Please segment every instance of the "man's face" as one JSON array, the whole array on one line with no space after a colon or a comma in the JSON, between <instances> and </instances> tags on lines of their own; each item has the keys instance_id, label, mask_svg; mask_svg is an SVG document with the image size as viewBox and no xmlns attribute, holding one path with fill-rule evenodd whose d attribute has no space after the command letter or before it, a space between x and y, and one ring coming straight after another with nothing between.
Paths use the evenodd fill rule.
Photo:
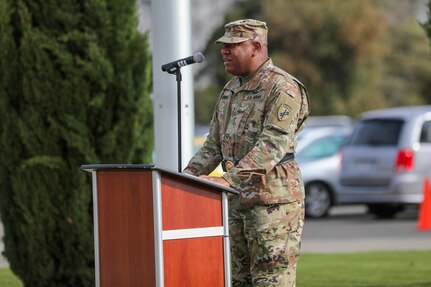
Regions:
<instances>
[{"instance_id":1,"label":"man's face","mask_svg":"<svg viewBox=\"0 0 431 287\"><path fill-rule=\"evenodd\" d=\"M226 71L231 74L237 76L246 76L253 72L252 68L252 63L253 45L251 40L248 40L241 43L234 44L224 43L221 49L221 53Z\"/></svg>"}]
</instances>

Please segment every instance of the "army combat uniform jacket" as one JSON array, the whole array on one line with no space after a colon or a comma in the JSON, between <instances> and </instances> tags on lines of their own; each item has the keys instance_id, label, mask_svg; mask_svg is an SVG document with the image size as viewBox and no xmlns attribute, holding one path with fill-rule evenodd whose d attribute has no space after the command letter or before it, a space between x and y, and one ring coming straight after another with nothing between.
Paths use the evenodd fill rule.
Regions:
<instances>
[{"instance_id":1,"label":"army combat uniform jacket","mask_svg":"<svg viewBox=\"0 0 431 287\"><path fill-rule=\"evenodd\" d=\"M268 59L256 72L246 78L234 76L222 90L211 121L209 134L201 149L193 157L184 171L198 176L209 174L222 160L233 161L236 165L222 176L240 193L240 202L248 207L257 204L266 204L285 203L304 199L304 188L299 169L296 162L292 160L283 163L279 163L287 154L295 153L296 141L296 135L309 113L309 105L306 91L302 84L291 75L273 65L272 60Z\"/></svg>"}]
</instances>

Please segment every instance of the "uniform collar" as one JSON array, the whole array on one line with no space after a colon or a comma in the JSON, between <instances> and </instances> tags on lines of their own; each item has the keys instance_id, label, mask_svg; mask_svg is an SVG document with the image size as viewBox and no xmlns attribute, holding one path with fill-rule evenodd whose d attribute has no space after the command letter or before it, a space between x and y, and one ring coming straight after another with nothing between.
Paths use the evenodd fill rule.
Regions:
<instances>
[{"instance_id":1,"label":"uniform collar","mask_svg":"<svg viewBox=\"0 0 431 287\"><path fill-rule=\"evenodd\" d=\"M245 90L252 90L256 88L260 84L262 79L266 74L265 70L268 70L269 67L273 66L273 63L270 57L257 69L251 74L245 77L238 77L239 85L244 87Z\"/></svg>"}]
</instances>

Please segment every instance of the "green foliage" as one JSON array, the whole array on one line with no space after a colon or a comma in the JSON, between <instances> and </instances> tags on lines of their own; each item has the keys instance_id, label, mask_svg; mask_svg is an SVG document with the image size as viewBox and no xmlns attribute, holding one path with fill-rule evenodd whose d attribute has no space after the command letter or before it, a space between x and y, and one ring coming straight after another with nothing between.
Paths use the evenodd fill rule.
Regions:
<instances>
[{"instance_id":1,"label":"green foliage","mask_svg":"<svg viewBox=\"0 0 431 287\"><path fill-rule=\"evenodd\" d=\"M256 18L267 22L269 27L269 47L270 55L276 65L286 70L304 83L311 94L312 115L345 114L355 117L360 112L371 109L394 106L430 103L429 89L431 84L431 57L426 45L426 38L413 12L416 1L407 1L400 3L396 1L353 0L349 1L339 0L316 1L308 0L250 0L239 2L226 16L225 23L242 18ZM221 26L210 40L206 53L209 66L200 76L210 76L214 85L209 91L219 91L230 77L224 70L220 55L220 46L213 44L215 39L221 36L224 31ZM217 93L207 93L207 97L218 98ZM198 105L197 110L203 109Z\"/></svg>"},{"instance_id":2,"label":"green foliage","mask_svg":"<svg viewBox=\"0 0 431 287\"><path fill-rule=\"evenodd\" d=\"M428 20L427 22L423 24L423 28L424 28L427 34L428 38L430 42L429 43L431 47L431 1L429 1L428 4Z\"/></svg>"},{"instance_id":3,"label":"green foliage","mask_svg":"<svg viewBox=\"0 0 431 287\"><path fill-rule=\"evenodd\" d=\"M429 48L431 48L431 1L429 1L428 4L428 21L423 24L423 27L427 35L429 42ZM431 103L431 93L428 92L431 90L431 84L429 81L428 84L422 86L422 93L427 103Z\"/></svg>"},{"instance_id":4,"label":"green foliage","mask_svg":"<svg viewBox=\"0 0 431 287\"><path fill-rule=\"evenodd\" d=\"M366 108L380 107L381 95L376 91L378 66L375 59L379 56L379 50L375 41L382 35L384 28L378 14L372 9L371 1L348 1L332 0L323 2L301 1L291 1L287 2L278 0L271 5L266 5L263 12L269 26L274 28L270 31L270 47L274 48L272 54L274 62L298 77L307 87L311 96L312 113L316 115L323 114L328 111L334 114L353 114L357 112L358 103ZM373 93L373 101L363 101L363 95ZM286 19L294 19L286 25ZM276 13L285 9L286 13Z\"/></svg>"},{"instance_id":5,"label":"green foliage","mask_svg":"<svg viewBox=\"0 0 431 287\"><path fill-rule=\"evenodd\" d=\"M384 38L391 45L386 45L386 51L383 60L385 64L384 69L385 78L380 87L385 96L385 98L390 106L414 105L417 104L431 103L431 97L428 90L431 86L431 56L430 49L427 42L425 34L416 21L412 19L408 19L404 20L398 19L397 28L392 26Z\"/></svg>"},{"instance_id":6,"label":"green foliage","mask_svg":"<svg viewBox=\"0 0 431 287\"><path fill-rule=\"evenodd\" d=\"M216 105L217 97L214 95L217 95L219 91L214 85L209 85L206 89L202 90L197 90L195 94L195 101L199 103L199 108L195 108L195 116L196 122L201 123L209 123L211 119L215 105Z\"/></svg>"},{"instance_id":7,"label":"green foliage","mask_svg":"<svg viewBox=\"0 0 431 287\"><path fill-rule=\"evenodd\" d=\"M0 95L0 210L5 232L5 254L14 273L18 275L26 286L36 287L41 286L94 286L94 274L91 179L79 166L88 163L143 163L151 161L152 145L152 114L149 96L151 85L151 65L146 36L138 34L135 1L92 0L76 2L72 1L9 0L0 2Z\"/></svg>"}]
</instances>

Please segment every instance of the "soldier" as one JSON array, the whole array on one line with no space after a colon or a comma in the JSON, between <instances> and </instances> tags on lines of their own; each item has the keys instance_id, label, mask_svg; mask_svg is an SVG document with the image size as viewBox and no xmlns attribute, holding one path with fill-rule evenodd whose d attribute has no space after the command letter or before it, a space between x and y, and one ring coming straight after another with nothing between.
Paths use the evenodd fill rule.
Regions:
<instances>
[{"instance_id":1,"label":"soldier","mask_svg":"<svg viewBox=\"0 0 431 287\"><path fill-rule=\"evenodd\" d=\"M229 195L229 231L231 243L232 273L232 286L295 286L296 268L304 219L304 188L300 171L294 157L296 142L296 134L301 128L309 113L308 97L304 86L292 76L274 65L268 56L267 39L267 26L265 22L249 19L245 19L225 24L225 35L215 42L221 44L221 53L226 71L234 76L222 90L211 121L209 134L201 149L191 159L184 172L225 186L229 186L239 191L239 196ZM206 176L221 162L225 173L222 177Z\"/></svg>"}]
</instances>

